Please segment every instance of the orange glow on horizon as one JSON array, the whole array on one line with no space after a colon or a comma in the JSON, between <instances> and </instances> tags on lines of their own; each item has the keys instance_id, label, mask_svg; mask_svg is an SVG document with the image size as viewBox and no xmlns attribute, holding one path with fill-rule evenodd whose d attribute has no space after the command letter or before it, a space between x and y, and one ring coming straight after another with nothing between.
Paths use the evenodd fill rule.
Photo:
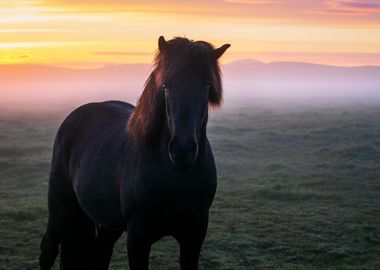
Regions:
<instances>
[{"instance_id":1,"label":"orange glow on horizon","mask_svg":"<svg viewBox=\"0 0 380 270\"><path fill-rule=\"evenodd\" d=\"M216 0L185 2L165 0L158 5L156 1L131 1L111 0L107 1L65 0L25 0L21 1L1 1L0 6L0 64L20 64L24 63L79 67L86 66L99 66L107 64L136 63L151 63L158 36L163 34L168 39L177 36L184 36L197 40L206 40L218 46L228 42L233 46L221 61L225 63L244 58L250 58L265 62L284 61L312 62L316 63L347 66L366 65L380 65L380 5L369 4L370 1L342 0L322 0L301 2L296 0L285 1L269 0Z\"/></svg>"}]
</instances>

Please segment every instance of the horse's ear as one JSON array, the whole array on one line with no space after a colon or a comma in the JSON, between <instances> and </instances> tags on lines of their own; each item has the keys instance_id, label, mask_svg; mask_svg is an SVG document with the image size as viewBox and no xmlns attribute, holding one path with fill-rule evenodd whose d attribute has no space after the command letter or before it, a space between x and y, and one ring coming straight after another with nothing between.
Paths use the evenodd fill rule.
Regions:
<instances>
[{"instance_id":1,"label":"horse's ear","mask_svg":"<svg viewBox=\"0 0 380 270\"><path fill-rule=\"evenodd\" d=\"M219 48L218 48L214 50L214 54L216 59L220 58L224 53L231 45L229 44L224 44L224 45Z\"/></svg>"},{"instance_id":2,"label":"horse's ear","mask_svg":"<svg viewBox=\"0 0 380 270\"><path fill-rule=\"evenodd\" d=\"M160 36L158 40L158 46L160 51L166 50L165 49L167 45L167 43L164 37L162 36Z\"/></svg>"}]
</instances>

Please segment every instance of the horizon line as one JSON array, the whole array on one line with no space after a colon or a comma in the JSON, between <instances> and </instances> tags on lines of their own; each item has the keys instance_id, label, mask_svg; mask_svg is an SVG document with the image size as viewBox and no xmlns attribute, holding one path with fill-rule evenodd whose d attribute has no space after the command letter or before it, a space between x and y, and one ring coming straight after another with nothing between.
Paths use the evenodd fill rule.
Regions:
<instances>
[{"instance_id":1,"label":"horizon line","mask_svg":"<svg viewBox=\"0 0 380 270\"><path fill-rule=\"evenodd\" d=\"M62 69L75 70L93 70L100 69L112 66L137 65L142 65L153 66L153 64L148 62L118 63L80 63L80 62L75 65L71 64L38 63L0 63L0 67L32 66L36 66L58 68ZM284 60L272 61L268 62L257 60L253 58L243 58L235 60L225 63L221 63L221 66L225 66L241 62L248 61L266 65L282 63L295 64L305 64L312 65L329 67L346 68L355 68L376 67L380 67L380 65L365 65L367 64L359 65L346 65L328 64L305 61L298 61Z\"/></svg>"}]
</instances>

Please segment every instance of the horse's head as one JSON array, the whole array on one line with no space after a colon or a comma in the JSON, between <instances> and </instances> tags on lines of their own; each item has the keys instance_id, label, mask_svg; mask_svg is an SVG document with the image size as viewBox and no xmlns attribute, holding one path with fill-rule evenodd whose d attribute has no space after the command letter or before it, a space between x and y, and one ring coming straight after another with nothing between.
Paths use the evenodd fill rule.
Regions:
<instances>
[{"instance_id":1,"label":"horse's head","mask_svg":"<svg viewBox=\"0 0 380 270\"><path fill-rule=\"evenodd\" d=\"M189 165L195 162L197 158L200 140L205 135L209 106L219 106L222 101L222 89L220 72L218 63L218 59L230 45L226 44L221 47L216 49L209 43L202 41L191 41L185 38L176 38L167 42L161 35L158 42L159 50L157 57L157 66L155 70L155 80L158 90L163 92L165 103L166 121L170 135L168 149L171 162L175 165Z\"/></svg>"}]
</instances>

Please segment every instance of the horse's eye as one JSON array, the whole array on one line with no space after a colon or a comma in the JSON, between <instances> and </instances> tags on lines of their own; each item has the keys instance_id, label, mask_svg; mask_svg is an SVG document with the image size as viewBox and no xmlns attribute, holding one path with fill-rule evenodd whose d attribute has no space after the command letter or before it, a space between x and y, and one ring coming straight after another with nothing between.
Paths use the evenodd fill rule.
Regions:
<instances>
[{"instance_id":1,"label":"horse's eye","mask_svg":"<svg viewBox=\"0 0 380 270\"><path fill-rule=\"evenodd\" d=\"M161 86L165 93L167 93L168 89L167 85L164 83L163 82L162 86Z\"/></svg>"},{"instance_id":2,"label":"horse's eye","mask_svg":"<svg viewBox=\"0 0 380 270\"><path fill-rule=\"evenodd\" d=\"M208 93L211 88L211 84L206 84L205 87L205 92Z\"/></svg>"}]
</instances>

